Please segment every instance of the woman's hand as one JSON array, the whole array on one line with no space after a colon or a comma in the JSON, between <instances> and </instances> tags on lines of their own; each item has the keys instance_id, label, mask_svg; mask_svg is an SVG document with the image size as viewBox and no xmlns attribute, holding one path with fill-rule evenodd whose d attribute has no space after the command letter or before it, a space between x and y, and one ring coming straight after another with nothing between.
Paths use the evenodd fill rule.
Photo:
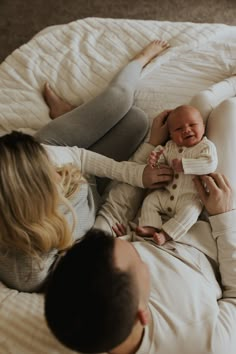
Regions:
<instances>
[{"instance_id":1,"label":"woman's hand","mask_svg":"<svg viewBox=\"0 0 236 354\"><path fill-rule=\"evenodd\" d=\"M143 184L145 188L153 189L160 188L164 187L165 186L171 182L173 178L173 169L166 165L161 165L157 168L158 167L153 167L149 165L146 165L143 172Z\"/></svg>"},{"instance_id":2,"label":"woman's hand","mask_svg":"<svg viewBox=\"0 0 236 354\"><path fill-rule=\"evenodd\" d=\"M151 129L150 136L148 143L154 146L161 145L162 145L168 140L169 136L168 128L167 123L167 118L171 110L165 110L156 117L153 120Z\"/></svg>"},{"instance_id":3,"label":"woman's hand","mask_svg":"<svg viewBox=\"0 0 236 354\"><path fill-rule=\"evenodd\" d=\"M209 215L215 215L227 212L233 209L233 196L232 189L228 180L224 175L217 173L212 173L212 174L196 177L193 180L202 201Z\"/></svg>"}]
</instances>

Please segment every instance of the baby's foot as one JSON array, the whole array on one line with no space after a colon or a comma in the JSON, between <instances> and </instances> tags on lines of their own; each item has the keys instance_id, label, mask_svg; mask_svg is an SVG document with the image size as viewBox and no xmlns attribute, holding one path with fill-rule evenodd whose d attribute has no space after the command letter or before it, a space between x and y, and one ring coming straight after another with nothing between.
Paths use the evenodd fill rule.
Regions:
<instances>
[{"instance_id":1,"label":"baby's foot","mask_svg":"<svg viewBox=\"0 0 236 354\"><path fill-rule=\"evenodd\" d=\"M55 93L51 88L49 84L50 83L46 83L44 87L43 96L45 101L49 108L49 114L52 119L54 119L70 111L75 108L75 107L70 104L66 102Z\"/></svg>"},{"instance_id":2,"label":"baby's foot","mask_svg":"<svg viewBox=\"0 0 236 354\"><path fill-rule=\"evenodd\" d=\"M141 63L143 67L148 64L151 60L157 56L162 52L168 48L170 47L169 43L163 40L154 40L149 44L139 53L135 56L133 60L137 60Z\"/></svg>"},{"instance_id":3,"label":"baby's foot","mask_svg":"<svg viewBox=\"0 0 236 354\"><path fill-rule=\"evenodd\" d=\"M168 234L163 231L159 231L161 232L156 232L153 234L153 238L154 240L158 245L162 245L166 242L170 240L171 240L171 238Z\"/></svg>"},{"instance_id":4,"label":"baby's foot","mask_svg":"<svg viewBox=\"0 0 236 354\"><path fill-rule=\"evenodd\" d=\"M137 235L144 237L153 237L153 236L156 232L158 230L152 227L142 227L138 226L135 231Z\"/></svg>"}]
</instances>

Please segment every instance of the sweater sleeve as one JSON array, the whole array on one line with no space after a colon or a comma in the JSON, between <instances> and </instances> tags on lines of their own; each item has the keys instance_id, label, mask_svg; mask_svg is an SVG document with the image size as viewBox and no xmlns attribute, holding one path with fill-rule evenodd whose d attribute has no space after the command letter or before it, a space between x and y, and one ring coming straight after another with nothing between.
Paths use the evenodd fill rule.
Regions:
<instances>
[{"instance_id":1,"label":"sweater sleeve","mask_svg":"<svg viewBox=\"0 0 236 354\"><path fill-rule=\"evenodd\" d=\"M211 217L210 218L213 234L213 238L216 240L218 252L218 258L221 277L223 295L219 301L218 299L219 312L217 318L217 322L215 325L213 336L214 336L213 341L218 354L222 348L222 353L226 351L229 353L234 352L235 348L236 318L236 221L236 209L229 212Z\"/></svg>"},{"instance_id":2,"label":"sweater sleeve","mask_svg":"<svg viewBox=\"0 0 236 354\"><path fill-rule=\"evenodd\" d=\"M53 250L48 253L43 255L41 259L34 259L33 257L18 253L0 254L0 279L9 287L15 289L19 291L28 292L34 292L40 290L44 284L49 272L52 265L56 258L57 250Z\"/></svg>"},{"instance_id":3,"label":"sweater sleeve","mask_svg":"<svg viewBox=\"0 0 236 354\"><path fill-rule=\"evenodd\" d=\"M199 144L199 151L197 148L196 152L197 156L196 158L183 158L182 161L184 172L184 174L187 174L202 175L211 173L215 171L218 163L217 153L216 148L214 144L208 140L205 139L203 144Z\"/></svg>"},{"instance_id":4,"label":"sweater sleeve","mask_svg":"<svg viewBox=\"0 0 236 354\"><path fill-rule=\"evenodd\" d=\"M74 147L46 146L46 149L52 162L53 162L55 166L60 166L67 163L72 163L76 165L81 171L83 175L92 175L100 177L107 177L114 180L127 183L134 186L143 187L143 183L142 178L145 165L141 165L130 161L118 162L112 159L88 150ZM142 160L143 153L141 150L140 154Z\"/></svg>"}]
</instances>

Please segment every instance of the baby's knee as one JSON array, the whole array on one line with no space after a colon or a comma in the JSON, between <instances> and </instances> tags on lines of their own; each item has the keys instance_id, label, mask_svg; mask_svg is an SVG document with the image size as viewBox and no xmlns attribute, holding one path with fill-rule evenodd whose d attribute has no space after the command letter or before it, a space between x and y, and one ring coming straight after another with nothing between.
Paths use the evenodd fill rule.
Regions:
<instances>
[{"instance_id":1,"label":"baby's knee","mask_svg":"<svg viewBox=\"0 0 236 354\"><path fill-rule=\"evenodd\" d=\"M144 200L143 199L142 207L146 209L148 208L148 210L151 206L153 209L155 205L158 205L158 196L156 191L154 191L152 192L146 196Z\"/></svg>"}]
</instances>

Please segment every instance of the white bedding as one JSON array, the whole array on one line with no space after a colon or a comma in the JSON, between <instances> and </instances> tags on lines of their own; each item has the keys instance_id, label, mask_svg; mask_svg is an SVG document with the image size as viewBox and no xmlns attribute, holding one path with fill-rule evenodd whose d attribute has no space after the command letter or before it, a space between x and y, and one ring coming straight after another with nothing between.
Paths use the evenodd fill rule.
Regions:
<instances>
[{"instance_id":1,"label":"white bedding","mask_svg":"<svg viewBox=\"0 0 236 354\"><path fill-rule=\"evenodd\" d=\"M151 116L167 106L188 101L191 96L201 89L230 75L236 64L236 45L233 40L236 36L236 28L224 25L160 22L156 21L121 20L90 18L53 28L48 32L43 32L11 54L0 67L0 135L13 129L21 129L33 133L49 121L48 111L41 94L44 83L48 80L57 93L74 105L78 105L94 96L103 89L118 70L136 53L148 43L151 39L162 38L170 42L171 48L145 69L136 97L136 103L147 111Z\"/></svg>"},{"instance_id":2,"label":"white bedding","mask_svg":"<svg viewBox=\"0 0 236 354\"><path fill-rule=\"evenodd\" d=\"M168 22L88 18L65 25L53 27L48 31L40 33L28 43L12 53L0 66L0 136L14 129L33 133L50 120L47 107L44 102L41 93L45 81L49 81L57 93L72 104L77 105L88 100L102 90L114 75L128 60L151 40L157 38L163 38L171 43L171 48L148 66L144 71L135 96L135 103L149 114L150 120L160 111L189 101L194 94L216 82L220 81L236 72L236 27L214 24L173 23ZM72 353L61 346L50 334L46 326L43 315L43 296L38 294L26 294L11 290L0 284L0 354L39 354L46 353L61 354Z\"/></svg>"}]
</instances>

